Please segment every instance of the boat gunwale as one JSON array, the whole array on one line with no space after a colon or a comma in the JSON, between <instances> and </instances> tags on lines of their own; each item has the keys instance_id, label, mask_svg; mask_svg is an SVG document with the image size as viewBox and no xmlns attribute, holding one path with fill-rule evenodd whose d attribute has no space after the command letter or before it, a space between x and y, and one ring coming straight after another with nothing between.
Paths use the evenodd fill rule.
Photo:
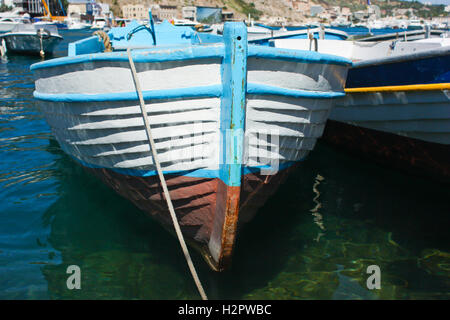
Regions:
<instances>
[{"instance_id":1,"label":"boat gunwale","mask_svg":"<svg viewBox=\"0 0 450 320\"><path fill-rule=\"evenodd\" d=\"M71 93L63 94L41 93L35 90L33 93L34 98L43 101L72 103L75 102L83 103L94 102L122 101L135 101L137 98L137 92L126 92L98 94L87 94ZM196 98L219 97L223 96L222 84L209 86L169 89L143 91L143 96L145 100L162 100L183 99ZM335 91L311 91L305 90L289 89L249 82L247 85L247 94L268 96L266 95L284 96L296 98L311 99L330 99L339 98L345 96L345 92Z\"/></svg>"},{"instance_id":2,"label":"boat gunwale","mask_svg":"<svg viewBox=\"0 0 450 320\"><path fill-rule=\"evenodd\" d=\"M249 40L249 43L260 41L269 40L275 40L289 38L293 36L304 35L311 33L315 34L320 32L320 26L315 28L308 29L292 30L281 33L272 35L265 35L258 37L254 37ZM329 34L343 37L342 41L348 40L350 36L344 31L336 29L326 28L325 27L324 32Z\"/></svg>"},{"instance_id":3,"label":"boat gunwale","mask_svg":"<svg viewBox=\"0 0 450 320\"><path fill-rule=\"evenodd\" d=\"M0 34L0 38L2 38L10 36L37 36L37 34L35 33L23 33L19 32L15 33L8 32L6 33ZM63 40L63 37L61 35L51 34L43 38L44 39L54 37L54 38L58 38L62 40Z\"/></svg>"},{"instance_id":4,"label":"boat gunwale","mask_svg":"<svg viewBox=\"0 0 450 320\"><path fill-rule=\"evenodd\" d=\"M214 58L222 58L224 55L224 48L223 44L219 45L188 46L169 46L165 47L131 48L136 50L131 52L134 63L143 63L162 62L179 61ZM57 58L46 61L35 63L30 66L31 71L53 67L57 67L74 64L78 64L90 62L102 62L106 61L129 62L128 58L127 51L117 51L113 52L105 52L85 54Z\"/></svg>"},{"instance_id":5,"label":"boat gunwale","mask_svg":"<svg viewBox=\"0 0 450 320\"><path fill-rule=\"evenodd\" d=\"M431 83L427 84L421 84L403 85L381 86L362 87L348 88L344 89L345 93L349 94L350 93L365 93L388 92L408 92L421 91L450 90L450 83Z\"/></svg>"},{"instance_id":6,"label":"boat gunwale","mask_svg":"<svg viewBox=\"0 0 450 320\"><path fill-rule=\"evenodd\" d=\"M379 58L365 60L356 62L353 62L352 69L362 68L382 65L385 64L399 63L413 61L421 59L425 59L432 58L449 55L450 53L450 46L445 46L440 48L405 54L395 56L391 56Z\"/></svg>"},{"instance_id":7,"label":"boat gunwale","mask_svg":"<svg viewBox=\"0 0 450 320\"><path fill-rule=\"evenodd\" d=\"M225 47L223 43L218 43L214 44L208 44L181 46L168 46L141 48L131 48L137 50L132 52L133 59L135 63L167 62L214 58L223 58L225 54ZM352 61L346 58L312 51L303 50L283 49L253 45L249 45L247 58L251 57L290 61L301 63L310 63L325 64L341 66L352 66ZM77 55L58 58L33 64L30 68L32 71L42 69L80 63L103 61L119 61L128 62L128 57L125 51L118 51L114 52L106 52Z\"/></svg>"}]
</instances>

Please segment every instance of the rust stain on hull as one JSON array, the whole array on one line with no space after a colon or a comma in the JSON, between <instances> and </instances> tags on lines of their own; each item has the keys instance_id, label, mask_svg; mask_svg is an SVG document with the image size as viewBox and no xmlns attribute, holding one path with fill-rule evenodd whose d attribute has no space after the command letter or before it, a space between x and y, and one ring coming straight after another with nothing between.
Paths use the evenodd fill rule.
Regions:
<instances>
[{"instance_id":1,"label":"rust stain on hull","mask_svg":"<svg viewBox=\"0 0 450 320\"><path fill-rule=\"evenodd\" d=\"M221 245L221 254L219 255L219 259L217 263L217 269L220 271L227 269L230 265L237 231L237 226L239 215L239 211L240 193L241 187L234 187L226 186L226 201L224 211L224 219L222 232Z\"/></svg>"}]
</instances>

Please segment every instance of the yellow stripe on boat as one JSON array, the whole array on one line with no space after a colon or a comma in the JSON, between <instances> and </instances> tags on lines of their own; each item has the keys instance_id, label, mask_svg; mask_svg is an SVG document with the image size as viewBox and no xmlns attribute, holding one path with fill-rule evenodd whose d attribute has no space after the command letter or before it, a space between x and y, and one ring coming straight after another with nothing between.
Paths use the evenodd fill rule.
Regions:
<instances>
[{"instance_id":1,"label":"yellow stripe on boat","mask_svg":"<svg viewBox=\"0 0 450 320\"><path fill-rule=\"evenodd\" d=\"M424 84L410 85L390 86L370 87L350 88L346 88L345 91L347 93L357 93L380 92L391 92L414 91L419 91L442 90L446 90L450 89L450 83L438 83L434 84Z\"/></svg>"}]
</instances>

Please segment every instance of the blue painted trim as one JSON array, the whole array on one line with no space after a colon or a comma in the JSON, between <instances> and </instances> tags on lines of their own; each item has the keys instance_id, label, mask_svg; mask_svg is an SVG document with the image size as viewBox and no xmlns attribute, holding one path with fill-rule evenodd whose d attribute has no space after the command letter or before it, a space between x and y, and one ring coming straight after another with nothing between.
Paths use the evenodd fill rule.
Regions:
<instances>
[{"instance_id":1,"label":"blue painted trim","mask_svg":"<svg viewBox=\"0 0 450 320\"><path fill-rule=\"evenodd\" d=\"M248 83L247 86L247 94L264 95L276 95L287 96L297 98L302 98L325 99L330 99L337 98L345 96L345 92L331 92L311 91L307 91L291 89L281 88L262 84Z\"/></svg>"},{"instance_id":2,"label":"blue painted trim","mask_svg":"<svg viewBox=\"0 0 450 320\"><path fill-rule=\"evenodd\" d=\"M242 23L225 23L224 28L224 32L225 54L222 65L222 74L223 92L221 104L221 125L220 130L222 134L221 153L220 178L227 186L240 186L242 170L245 123L246 99L247 67L247 27Z\"/></svg>"},{"instance_id":3,"label":"blue painted trim","mask_svg":"<svg viewBox=\"0 0 450 320\"><path fill-rule=\"evenodd\" d=\"M421 84L446 83L450 83L450 50L438 50L417 54L413 54L396 57L389 57L372 61L372 63L359 63L349 70L346 83L346 88L374 87L412 85Z\"/></svg>"},{"instance_id":4,"label":"blue painted trim","mask_svg":"<svg viewBox=\"0 0 450 320\"><path fill-rule=\"evenodd\" d=\"M85 167L93 169L106 169L122 175L138 177L150 177L155 176L158 174L156 170L123 169L117 168L107 168L89 163L79 159L73 155L69 154L71 158ZM208 179L221 178L220 170L198 169L196 170L189 170L167 171L163 171L163 175L173 175ZM243 165L241 169L242 171L240 176L245 175L252 173L259 173L263 170L269 170L273 169L271 166L267 165L250 167ZM284 170L299 162L306 160L306 157L297 161L291 161L280 164L277 169L280 171Z\"/></svg>"},{"instance_id":5,"label":"blue painted trim","mask_svg":"<svg viewBox=\"0 0 450 320\"><path fill-rule=\"evenodd\" d=\"M33 95L36 99L54 102L93 102L116 101L134 101L138 100L138 96L136 92L107 93L103 94L51 94L34 91ZM163 99L191 98L200 97L220 97L222 94L222 85L215 85L211 86L195 87L175 89L158 90L142 91L145 100L156 99L160 100Z\"/></svg>"},{"instance_id":6,"label":"blue painted trim","mask_svg":"<svg viewBox=\"0 0 450 320\"><path fill-rule=\"evenodd\" d=\"M285 49L269 47L265 46L249 45L248 48L248 57L255 57L260 58L291 61L307 63L327 64L345 66L352 66L352 61L346 58L332 55L319 53L314 51L310 51L289 49Z\"/></svg>"},{"instance_id":7,"label":"blue painted trim","mask_svg":"<svg viewBox=\"0 0 450 320\"><path fill-rule=\"evenodd\" d=\"M212 45L193 46L179 45L174 45L170 46L141 49L134 49L132 52L133 59L135 63L143 63L160 62L186 60L197 59L218 58L222 58L224 54L224 48L223 44L214 44ZM98 61L109 61L128 62L128 57L126 52L122 51L117 52L99 53L88 54L71 57L63 57L33 64L30 68L33 71L46 68L62 66L81 63L88 63Z\"/></svg>"}]
</instances>

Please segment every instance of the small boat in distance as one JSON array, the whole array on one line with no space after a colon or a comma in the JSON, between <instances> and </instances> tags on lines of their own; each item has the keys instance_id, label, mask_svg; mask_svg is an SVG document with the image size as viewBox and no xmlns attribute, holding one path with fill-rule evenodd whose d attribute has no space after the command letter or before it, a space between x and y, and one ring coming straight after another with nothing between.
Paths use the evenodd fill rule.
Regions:
<instances>
[{"instance_id":1,"label":"small boat in distance","mask_svg":"<svg viewBox=\"0 0 450 320\"><path fill-rule=\"evenodd\" d=\"M110 27L109 21L108 18L107 18L103 16L95 16L93 22L91 26L91 29L99 29L99 30Z\"/></svg>"},{"instance_id":2,"label":"small boat in distance","mask_svg":"<svg viewBox=\"0 0 450 320\"><path fill-rule=\"evenodd\" d=\"M6 52L10 53L30 55L51 55L55 47L63 38L60 36L56 27L51 25L20 24L13 28L10 32L0 35L0 39L6 48Z\"/></svg>"},{"instance_id":3,"label":"small boat in distance","mask_svg":"<svg viewBox=\"0 0 450 320\"><path fill-rule=\"evenodd\" d=\"M65 22L67 25L67 29L70 30L83 30L90 29L92 25L88 22L81 21L80 19L76 18L69 18L71 19L66 19Z\"/></svg>"},{"instance_id":4,"label":"small boat in distance","mask_svg":"<svg viewBox=\"0 0 450 320\"><path fill-rule=\"evenodd\" d=\"M54 59L32 65L36 88L34 95L61 148L76 161L121 195L129 200L172 232L174 227L163 190L164 186L153 152L157 153L182 233L188 242L199 250L212 269L221 271L229 267L238 229L251 220L267 199L310 152L321 135L335 99L344 95L343 88L350 63L348 59L308 51L286 50L248 44L245 23L225 23L223 37L197 32L190 27L177 27L164 20L162 24L145 26L133 21L125 27L113 28L100 38L93 36L70 44L68 57ZM151 147L146 117L153 133L155 148ZM145 106L139 103L138 96L145 100Z\"/></svg>"}]
</instances>

